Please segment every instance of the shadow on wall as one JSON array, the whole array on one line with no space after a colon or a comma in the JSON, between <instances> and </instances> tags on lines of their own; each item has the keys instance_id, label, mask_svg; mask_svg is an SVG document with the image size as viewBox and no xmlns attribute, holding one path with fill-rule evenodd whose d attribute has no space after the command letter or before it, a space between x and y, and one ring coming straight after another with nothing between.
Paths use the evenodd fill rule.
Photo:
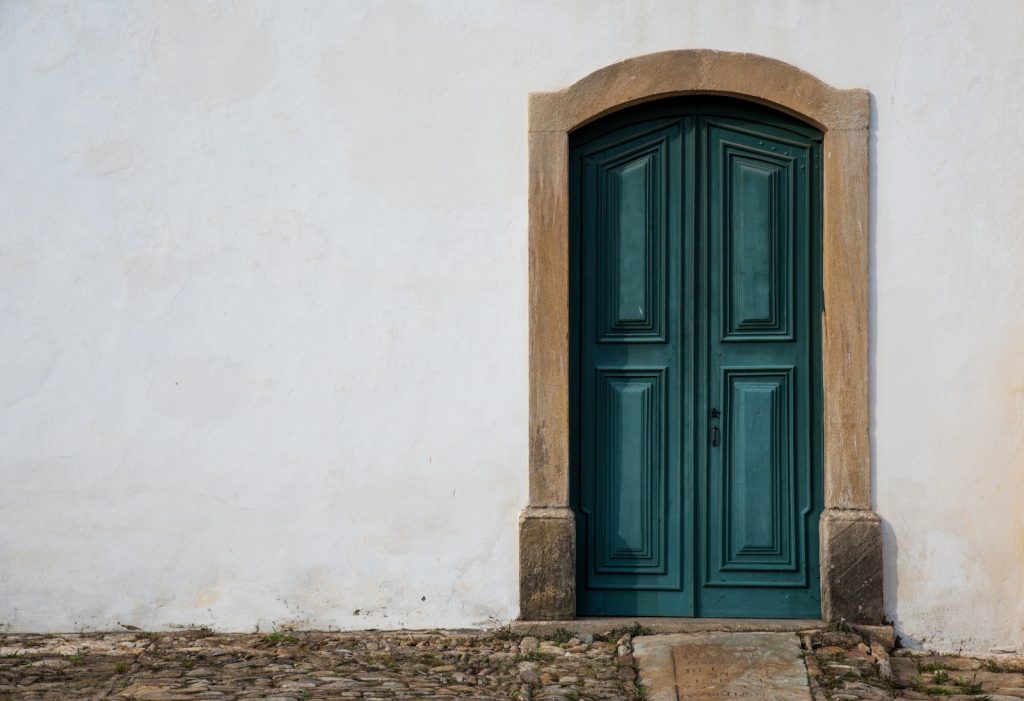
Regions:
<instances>
[{"instance_id":1,"label":"shadow on wall","mask_svg":"<svg viewBox=\"0 0 1024 701\"><path fill-rule=\"evenodd\" d=\"M878 513L877 507L878 471L876 435L877 385L878 317L877 256L877 208L878 186L877 136L879 115L876 95L869 93L870 126L869 131L869 215L868 227L869 247L869 385L870 406L869 428L872 439L870 443L872 507ZM880 513L883 545L883 598L885 615L893 624L903 646L909 649L922 649L922 641L909 637L900 627L898 592L898 543L893 525Z\"/></svg>"},{"instance_id":2,"label":"shadow on wall","mask_svg":"<svg viewBox=\"0 0 1024 701\"><path fill-rule=\"evenodd\" d=\"M893 624L902 646L907 649L918 650L923 648L922 642L915 638L908 637L900 627L897 593L898 589L898 571L896 566L899 549L894 529L888 520L880 516L883 542L883 598L885 605L886 616Z\"/></svg>"},{"instance_id":3,"label":"shadow on wall","mask_svg":"<svg viewBox=\"0 0 1024 701\"><path fill-rule=\"evenodd\" d=\"M868 389L871 405L871 413L869 417L871 437L871 506L878 514L878 447L875 441L876 429L876 412L878 405L878 370L876 364L878 354L878 100L872 92L868 96L871 119L868 134ZM921 650L922 644L919 639L907 637L906 631L900 630L899 600L896 595L899 590L899 573L896 567L899 557L899 545L896 541L896 531L883 515L879 514L882 524L882 599L885 609L885 615L892 623L903 647L913 650Z\"/></svg>"},{"instance_id":4,"label":"shadow on wall","mask_svg":"<svg viewBox=\"0 0 1024 701\"><path fill-rule=\"evenodd\" d=\"M868 337L868 371L870 412L869 417L871 476L871 506L878 514L878 502L877 498L878 480L876 432L877 388L877 370L876 363L878 347L877 334L878 330L877 255L877 207L878 187L877 136L879 115L876 95L869 91L869 208L868 231L869 244ZM880 514L883 548L883 602L886 618L892 622L905 647L919 649L921 642L907 637L899 628L897 592L898 588L897 556L898 548L894 530L890 522Z\"/></svg>"}]
</instances>

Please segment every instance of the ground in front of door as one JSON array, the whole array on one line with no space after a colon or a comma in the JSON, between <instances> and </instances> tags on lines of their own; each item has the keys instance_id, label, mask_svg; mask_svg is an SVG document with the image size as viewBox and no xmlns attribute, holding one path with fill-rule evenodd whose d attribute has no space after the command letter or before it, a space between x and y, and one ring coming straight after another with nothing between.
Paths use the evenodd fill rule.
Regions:
<instances>
[{"instance_id":1,"label":"ground in front of door","mask_svg":"<svg viewBox=\"0 0 1024 701\"><path fill-rule=\"evenodd\" d=\"M834 701L946 699L1008 701L1024 698L1024 659L983 660L890 650L885 635L839 630L786 633L698 633L682 635L649 635L638 625L597 635L571 631L570 627L531 637L514 630L326 633L290 633L218 635L200 629L180 632L55 635L0 635L0 699L115 699L143 701L187 701L205 699L465 699L576 700L627 701L635 699L693 701L752 699Z\"/></svg>"}]
</instances>

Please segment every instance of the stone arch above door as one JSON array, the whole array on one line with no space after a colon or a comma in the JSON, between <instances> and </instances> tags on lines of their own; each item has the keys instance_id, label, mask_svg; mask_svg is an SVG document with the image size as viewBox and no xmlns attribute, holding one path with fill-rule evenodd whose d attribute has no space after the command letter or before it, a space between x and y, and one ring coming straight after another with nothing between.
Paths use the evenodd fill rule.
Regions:
<instances>
[{"instance_id":1,"label":"stone arch above door","mask_svg":"<svg viewBox=\"0 0 1024 701\"><path fill-rule=\"evenodd\" d=\"M871 507L871 459L869 425L868 336L869 94L863 90L838 90L790 64L762 56L706 50L678 50L639 56L602 68L561 91L531 94L529 117L529 335L530 399L529 504L520 518L520 616L531 621L575 618L575 526L570 502L569 369L569 132L626 106L689 93L726 95L771 106L813 125L823 131L823 265L824 507L821 522L822 617L875 623L883 617L881 527Z\"/></svg>"}]
</instances>

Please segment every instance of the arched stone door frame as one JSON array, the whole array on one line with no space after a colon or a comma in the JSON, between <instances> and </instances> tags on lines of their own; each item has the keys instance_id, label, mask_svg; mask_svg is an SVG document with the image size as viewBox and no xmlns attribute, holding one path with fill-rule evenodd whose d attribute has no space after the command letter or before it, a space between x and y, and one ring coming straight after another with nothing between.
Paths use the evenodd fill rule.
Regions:
<instances>
[{"instance_id":1,"label":"arched stone door frame","mask_svg":"<svg viewBox=\"0 0 1024 701\"><path fill-rule=\"evenodd\" d=\"M869 94L864 89L838 90L790 64L758 55L701 50L677 50L644 55L601 68L563 90L529 95L529 345L530 401L529 503L520 518L520 616L528 620L570 619L576 616L575 524L570 501L569 366L569 134L577 128L627 106L673 96L692 94L726 95L774 107L823 130L823 269L824 509L820 520L822 617L872 623L883 618L881 525L871 506L868 351Z\"/></svg>"}]
</instances>

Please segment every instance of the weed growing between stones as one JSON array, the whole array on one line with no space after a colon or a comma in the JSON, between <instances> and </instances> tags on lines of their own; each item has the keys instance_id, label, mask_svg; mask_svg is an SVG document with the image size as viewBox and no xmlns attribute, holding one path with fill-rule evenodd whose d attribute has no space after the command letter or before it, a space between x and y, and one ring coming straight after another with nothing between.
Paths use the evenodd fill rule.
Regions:
<instances>
[{"instance_id":1,"label":"weed growing between stones","mask_svg":"<svg viewBox=\"0 0 1024 701\"><path fill-rule=\"evenodd\" d=\"M943 664L939 663L918 661L916 665L918 672L922 674L933 673L938 673L942 672L946 669Z\"/></svg>"},{"instance_id":2,"label":"weed growing between stones","mask_svg":"<svg viewBox=\"0 0 1024 701\"><path fill-rule=\"evenodd\" d=\"M801 634L806 653L804 657L811 683L814 701L865 701L954 698L958 701L981 701L985 699L1016 699L1024 697L1024 665L1013 662L985 661L950 655L935 655L892 650L869 635L854 634L841 628Z\"/></svg>"},{"instance_id":3,"label":"weed growing between stones","mask_svg":"<svg viewBox=\"0 0 1024 701\"><path fill-rule=\"evenodd\" d=\"M274 645L293 644L298 642L298 638L285 632L274 630L273 632L264 636L263 638L266 642Z\"/></svg>"},{"instance_id":4,"label":"weed growing between stones","mask_svg":"<svg viewBox=\"0 0 1024 701\"><path fill-rule=\"evenodd\" d=\"M522 636L513 630L510 624L503 625L494 631L493 636L496 640L503 641L508 641L519 640Z\"/></svg>"},{"instance_id":5,"label":"weed growing between stones","mask_svg":"<svg viewBox=\"0 0 1024 701\"><path fill-rule=\"evenodd\" d=\"M575 636L572 632L564 628L558 627L549 635L547 639L556 644L560 645L568 642Z\"/></svg>"},{"instance_id":6,"label":"weed growing between stones","mask_svg":"<svg viewBox=\"0 0 1024 701\"><path fill-rule=\"evenodd\" d=\"M652 630L644 626L638 622L634 622L631 626L617 628L595 637L602 640L609 641L614 641L626 636L633 638L653 634Z\"/></svg>"}]
</instances>

